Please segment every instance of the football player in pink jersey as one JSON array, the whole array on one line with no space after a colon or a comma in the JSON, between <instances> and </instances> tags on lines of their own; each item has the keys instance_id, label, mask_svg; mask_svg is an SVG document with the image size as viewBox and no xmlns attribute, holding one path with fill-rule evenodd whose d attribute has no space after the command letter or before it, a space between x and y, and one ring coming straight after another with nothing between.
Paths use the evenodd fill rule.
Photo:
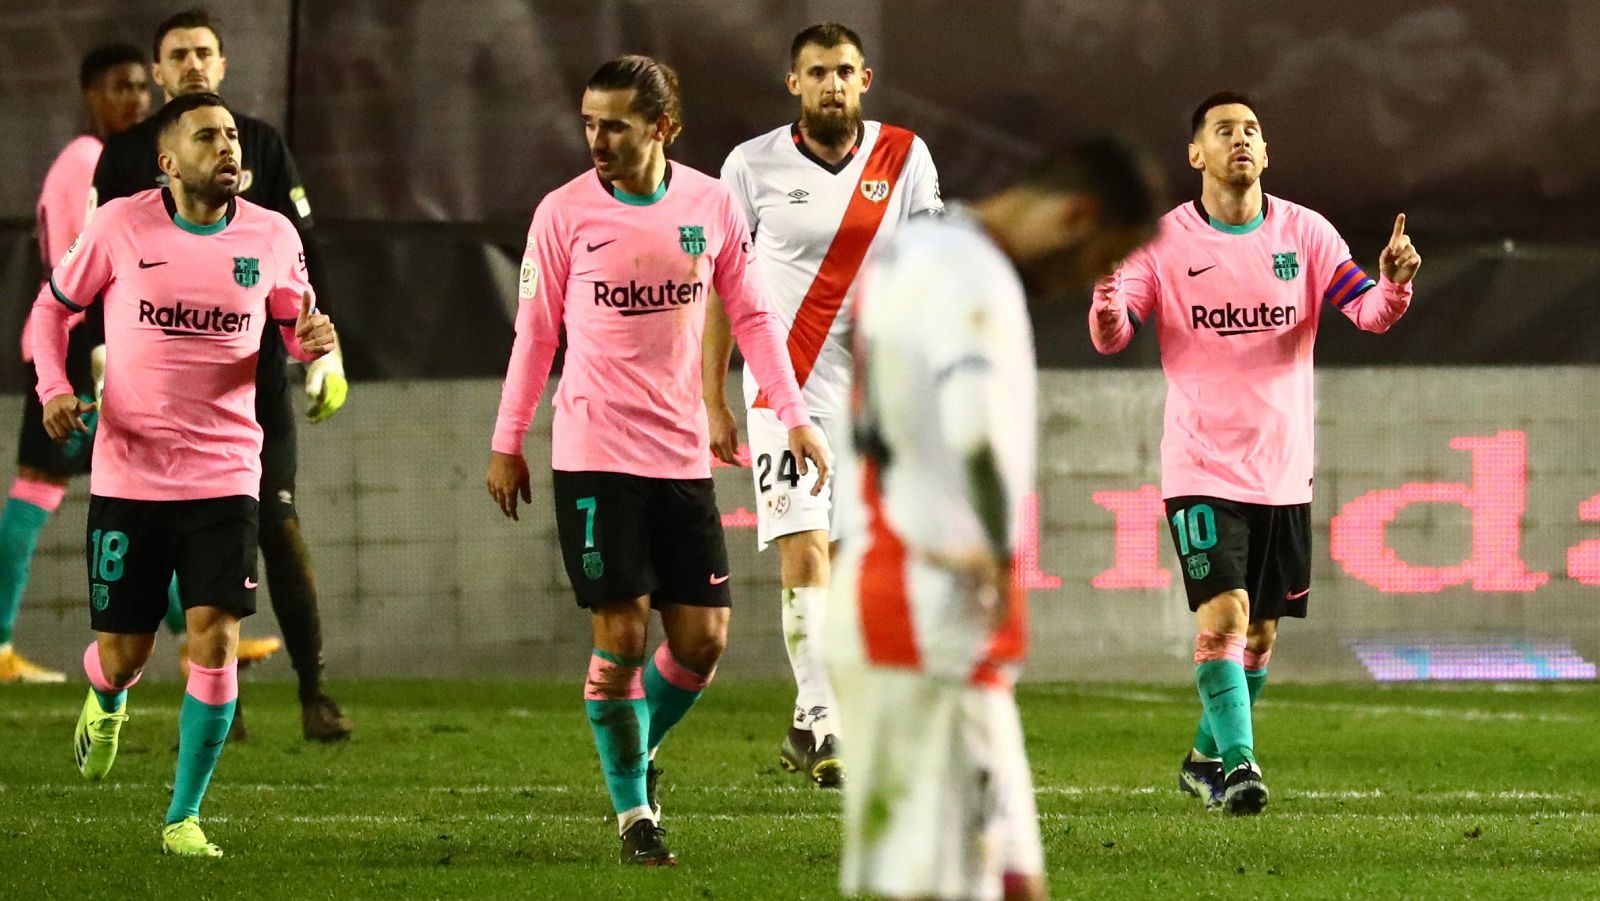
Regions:
<instances>
[{"instance_id":1,"label":"football player in pink jersey","mask_svg":"<svg viewBox=\"0 0 1600 901\"><path fill-rule=\"evenodd\" d=\"M62 682L65 674L37 666L12 649L12 630L24 595L39 534L64 497L70 477L88 472L93 434L59 446L43 430L41 409L31 391L27 393L19 438L17 474L0 518L0 683ZM48 170L37 206L37 232L44 272L48 273L82 229L89 206L91 178L105 138L130 128L144 117L151 103L142 52L130 45L110 45L94 49L81 60L80 83L95 132L74 138L59 154ZM73 329L69 368L80 396L93 400L97 358L87 330ZM34 382L27 324L22 335L22 357Z\"/></svg>"},{"instance_id":2,"label":"football player in pink jersey","mask_svg":"<svg viewBox=\"0 0 1600 901\"><path fill-rule=\"evenodd\" d=\"M187 617L191 662L180 716L177 773L162 832L163 851L182 856L221 857L199 826L199 808L227 735L238 695L236 652L241 618L254 612L262 429L255 415L255 363L266 328L277 328L289 353L308 361L333 351L337 338L327 317L316 312L298 233L284 216L238 197L243 179L237 126L220 97L197 92L171 100L155 117L160 166L170 185L103 204L56 268L34 306L33 346L44 427L60 443L89 430L82 418L98 406L78 396L65 375L68 320L91 304L103 305L107 363L87 526L90 620L97 639L85 649L84 668L91 684L76 726L73 749L80 773L95 782L109 775L127 715L127 691L142 674L167 606L167 588L177 574Z\"/></svg>"},{"instance_id":3,"label":"football player in pink jersey","mask_svg":"<svg viewBox=\"0 0 1600 901\"><path fill-rule=\"evenodd\" d=\"M701 347L707 296L713 287L723 299L741 348L768 390L801 473L817 467L819 491L830 464L826 441L812 425L783 344L782 330L763 293L743 212L726 184L666 158L666 149L681 130L682 107L676 74L648 56L625 56L604 64L590 77L580 109L594 167L546 196L535 210L520 274L516 336L493 437L487 484L490 495L509 518L533 495L522 447L563 330L568 338L564 367L554 401L552 456L554 508L565 566L579 605L590 611L594 645L583 695L621 835L623 863L657 866L676 863L662 838L651 756L669 729L685 715L711 679L726 642L731 600L729 565L710 472L706 410L702 404ZM652 607L660 612L666 639L647 660L647 633Z\"/></svg>"},{"instance_id":4,"label":"football player in pink jersey","mask_svg":"<svg viewBox=\"0 0 1600 901\"><path fill-rule=\"evenodd\" d=\"M1201 196L1164 216L1161 235L1100 284L1089 316L1092 340L1101 353L1120 352L1144 324L1156 330L1168 386L1162 444L1162 491L1191 609L1197 614L1196 678L1203 710L1193 746L1180 768L1181 789L1233 814L1258 814L1269 797L1255 758L1251 707L1263 687L1280 617L1305 617L1311 586L1310 508L1314 462L1313 348L1323 305L1331 305L1365 331L1386 332L1407 310L1421 257L1405 233L1405 216L1398 215L1379 261L1380 279L1371 279L1353 260L1346 242L1321 214L1262 192L1261 176L1268 165L1268 147L1253 104L1243 95L1227 92L1207 97L1192 114L1188 161L1201 175Z\"/></svg>"},{"instance_id":5,"label":"football player in pink jersey","mask_svg":"<svg viewBox=\"0 0 1600 901\"><path fill-rule=\"evenodd\" d=\"M858 34L838 23L821 23L802 30L791 43L786 87L799 99L800 118L738 145L723 164L722 179L733 189L747 217L776 312L785 327L790 359L816 425L831 439L845 424L850 368L849 331L854 312L848 296L864 261L913 217L941 212L937 172L925 142L908 130L862 117L862 98L873 81ZM802 477L786 449L787 434L748 368L744 384L760 548L776 543L781 583L781 623L796 687L791 724L779 749L780 764L824 786L836 786L842 777L833 694L812 627L820 620L829 582L833 511L831 486L814 493L813 476ZM736 429L724 392L732 341L721 306L714 298L708 311L704 385L714 453L726 463L735 463Z\"/></svg>"}]
</instances>

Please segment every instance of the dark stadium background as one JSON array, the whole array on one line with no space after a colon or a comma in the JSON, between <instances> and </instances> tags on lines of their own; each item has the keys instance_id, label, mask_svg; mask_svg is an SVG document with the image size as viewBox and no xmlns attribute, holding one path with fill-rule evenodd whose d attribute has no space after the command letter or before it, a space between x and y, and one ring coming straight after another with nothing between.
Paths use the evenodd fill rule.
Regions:
<instances>
[{"instance_id":1,"label":"dark stadium background","mask_svg":"<svg viewBox=\"0 0 1600 901\"><path fill-rule=\"evenodd\" d=\"M1176 200L1192 196L1198 178L1182 164L1192 104L1221 87L1253 94L1272 150L1267 190L1325 212L1370 269L1398 211L1425 258L1415 306L1387 336L1364 335L1330 312L1320 332L1314 614L1287 633L1274 679L1593 677L1600 623L1591 613L1600 581L1600 460L1597 455L1600 269L1600 2L1565 0L1519 5L1479 0L1430 3L1189 0L1000 0L986 3L571 0L218 0L230 68L222 91L237 107L283 126L304 176L331 274L330 309L339 324L354 385L348 407L328 423L302 430L300 504L315 547L332 678L422 675L563 675L588 659L588 625L573 612L546 515L502 523L483 493L483 459L510 344L517 264L531 212L543 192L586 169L576 100L597 62L625 51L659 55L682 73L687 126L674 158L713 172L733 145L791 119L796 105L781 87L791 35L817 18L842 18L860 31L879 79L867 99L867 115L911 127L927 138L948 199L970 198L1007 181L1048 145L1087 131L1117 130L1145 144L1166 169ZM1171 678L1184 670L1193 633L1156 508L1162 383L1149 335L1115 359L1093 354L1082 297L1039 303L1035 332L1044 372L1038 518L1025 551L1036 614L1031 675L1044 679ZM32 207L48 161L83 124L75 70L85 49L112 39L143 44L177 2L0 2L0 298L0 351L13 346L40 273L31 233ZM748 471L717 469L739 604L726 671L784 678L774 562L755 556ZM18 631L30 652L68 669L82 634L81 488L44 537ZM548 496L548 414L541 412L527 446L539 504ZM20 403L22 368L0 365L0 404Z\"/></svg>"}]
</instances>

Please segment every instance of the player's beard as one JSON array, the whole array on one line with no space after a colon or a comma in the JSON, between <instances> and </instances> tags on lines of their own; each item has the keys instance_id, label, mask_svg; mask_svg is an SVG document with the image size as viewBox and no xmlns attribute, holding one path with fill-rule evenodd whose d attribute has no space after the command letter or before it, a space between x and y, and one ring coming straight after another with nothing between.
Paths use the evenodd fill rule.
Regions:
<instances>
[{"instance_id":1,"label":"player's beard","mask_svg":"<svg viewBox=\"0 0 1600 901\"><path fill-rule=\"evenodd\" d=\"M242 180L242 172L236 176L232 184L224 184L220 182L218 169L214 168L207 177L194 179L184 178L186 192L191 199L213 209L226 205L239 194L239 186Z\"/></svg>"},{"instance_id":2,"label":"player's beard","mask_svg":"<svg viewBox=\"0 0 1600 901\"><path fill-rule=\"evenodd\" d=\"M858 136L861 126L862 119L860 106L851 107L847 105L843 109L803 108L801 125L806 134L818 143L828 146L836 146L851 142Z\"/></svg>"}]
</instances>

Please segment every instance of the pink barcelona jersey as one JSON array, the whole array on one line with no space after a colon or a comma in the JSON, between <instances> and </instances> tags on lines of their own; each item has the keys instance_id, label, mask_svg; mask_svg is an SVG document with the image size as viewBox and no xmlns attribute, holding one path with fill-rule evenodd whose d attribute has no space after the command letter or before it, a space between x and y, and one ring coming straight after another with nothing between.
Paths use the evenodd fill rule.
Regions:
<instances>
[{"instance_id":1,"label":"pink barcelona jersey","mask_svg":"<svg viewBox=\"0 0 1600 901\"><path fill-rule=\"evenodd\" d=\"M670 174L654 198L618 195L591 170L547 195L536 208L521 268L516 335L491 446L497 452L518 454L546 383L561 331L566 329L567 351L554 405L552 466L561 471L605 471L657 478L694 479L710 477L708 423L702 400L701 349L708 292L715 289L724 301L735 339L761 383L768 387L780 419L791 428L810 423L785 346L783 329L764 294L744 214L726 184L688 167L670 162Z\"/></svg>"},{"instance_id":2,"label":"pink barcelona jersey","mask_svg":"<svg viewBox=\"0 0 1600 901\"><path fill-rule=\"evenodd\" d=\"M44 270L48 271L58 263L72 242L83 230L91 204L93 176L104 145L99 138L91 135L82 135L69 142L56 157L46 175L36 209L36 228ZM25 361L32 361L29 323L25 320L22 332L22 356Z\"/></svg>"},{"instance_id":3,"label":"pink barcelona jersey","mask_svg":"<svg viewBox=\"0 0 1600 901\"><path fill-rule=\"evenodd\" d=\"M198 226L179 217L166 190L156 189L108 202L98 210L53 273L34 305L33 348L41 403L72 391L65 372L68 318L93 303L104 303L107 361L90 485L94 495L135 500L183 500L259 494L261 431L254 412L256 365L264 327L280 327L291 354L305 358L293 331L303 293L310 292L299 234L284 216L241 199L233 200L226 216L213 226Z\"/></svg>"},{"instance_id":4,"label":"pink barcelona jersey","mask_svg":"<svg viewBox=\"0 0 1600 901\"><path fill-rule=\"evenodd\" d=\"M1261 216L1242 227L1213 223L1198 201L1184 204L1164 216L1157 239L1134 254L1108 279L1121 313L1114 329L1102 329L1096 322L1107 301L1098 294L1090 314L1090 334L1101 353L1119 352L1140 329L1155 331L1168 386L1161 448L1163 497L1200 495L1268 506L1310 503L1315 459L1313 350L1322 308L1332 306L1364 331L1386 332L1407 310L1413 288L1370 278L1352 259L1348 246L1328 220L1313 210L1266 195Z\"/></svg>"}]
</instances>

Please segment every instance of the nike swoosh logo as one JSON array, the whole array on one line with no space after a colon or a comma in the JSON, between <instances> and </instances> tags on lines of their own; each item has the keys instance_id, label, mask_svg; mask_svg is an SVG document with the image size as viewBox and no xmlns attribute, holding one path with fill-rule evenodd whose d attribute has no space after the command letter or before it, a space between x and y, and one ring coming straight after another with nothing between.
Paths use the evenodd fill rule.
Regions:
<instances>
[{"instance_id":1,"label":"nike swoosh logo","mask_svg":"<svg viewBox=\"0 0 1600 901\"><path fill-rule=\"evenodd\" d=\"M205 747L209 748L221 746L225 741L225 738L212 741L206 741L203 743Z\"/></svg>"},{"instance_id":2,"label":"nike swoosh logo","mask_svg":"<svg viewBox=\"0 0 1600 901\"><path fill-rule=\"evenodd\" d=\"M259 583L252 578L246 577L243 584L246 589L254 589L258 587Z\"/></svg>"},{"instance_id":3,"label":"nike swoosh logo","mask_svg":"<svg viewBox=\"0 0 1600 901\"><path fill-rule=\"evenodd\" d=\"M1286 594L1286 600L1290 601L1294 601L1307 596L1310 590L1309 588L1299 592Z\"/></svg>"},{"instance_id":4,"label":"nike swoosh logo","mask_svg":"<svg viewBox=\"0 0 1600 901\"><path fill-rule=\"evenodd\" d=\"M596 244L587 244L586 247L587 251L592 253L610 244L615 242L616 239L612 239Z\"/></svg>"},{"instance_id":5,"label":"nike swoosh logo","mask_svg":"<svg viewBox=\"0 0 1600 901\"><path fill-rule=\"evenodd\" d=\"M1216 268L1216 264L1199 269L1190 268L1186 271L1190 277L1197 276L1214 268Z\"/></svg>"},{"instance_id":6,"label":"nike swoosh logo","mask_svg":"<svg viewBox=\"0 0 1600 901\"><path fill-rule=\"evenodd\" d=\"M166 265L169 261L146 262L141 258L138 263L138 268L143 269L153 268L159 266Z\"/></svg>"},{"instance_id":7,"label":"nike swoosh logo","mask_svg":"<svg viewBox=\"0 0 1600 901\"><path fill-rule=\"evenodd\" d=\"M731 577L731 573L720 577L714 575L710 576L709 581L710 585L720 585L728 581Z\"/></svg>"},{"instance_id":8,"label":"nike swoosh logo","mask_svg":"<svg viewBox=\"0 0 1600 901\"><path fill-rule=\"evenodd\" d=\"M1209 699L1215 699L1234 690L1233 688L1225 688L1208 694Z\"/></svg>"}]
</instances>

